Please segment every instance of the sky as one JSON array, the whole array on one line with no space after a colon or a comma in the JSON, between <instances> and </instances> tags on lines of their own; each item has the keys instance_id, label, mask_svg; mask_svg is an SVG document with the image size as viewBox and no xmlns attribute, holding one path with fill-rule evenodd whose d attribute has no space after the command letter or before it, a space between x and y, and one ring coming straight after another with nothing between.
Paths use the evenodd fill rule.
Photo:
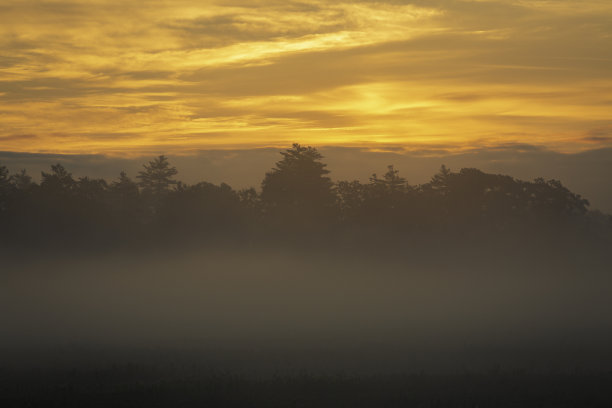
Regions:
<instances>
[{"instance_id":1,"label":"sky","mask_svg":"<svg viewBox=\"0 0 612 408\"><path fill-rule=\"evenodd\" d=\"M422 0L406 1L226 0L222 1L164 0L141 1L97 0L3 0L0 4L0 151L45 154L92 154L125 158L157 153L188 155L207 150L279 148L298 142L309 145L354 148L360 151L443 155L527 145L534 149L572 155L612 147L612 3L608 0Z\"/></svg>"}]
</instances>

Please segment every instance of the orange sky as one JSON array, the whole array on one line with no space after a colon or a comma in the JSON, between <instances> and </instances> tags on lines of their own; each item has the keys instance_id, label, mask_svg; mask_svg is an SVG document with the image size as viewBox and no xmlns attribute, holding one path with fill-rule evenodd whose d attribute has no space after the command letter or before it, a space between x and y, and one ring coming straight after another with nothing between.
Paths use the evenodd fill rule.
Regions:
<instances>
[{"instance_id":1,"label":"orange sky","mask_svg":"<svg viewBox=\"0 0 612 408\"><path fill-rule=\"evenodd\" d=\"M407 150L454 150L522 143L568 152L612 145L612 3L608 0L545 0L322 1L253 0L219 1L163 0L128 2L113 0L3 0L0 6L0 150L25 152L100 153L129 156L155 152L178 153L201 149L286 146L295 141L312 145L359 146L382 150L397 146Z\"/></svg>"}]
</instances>

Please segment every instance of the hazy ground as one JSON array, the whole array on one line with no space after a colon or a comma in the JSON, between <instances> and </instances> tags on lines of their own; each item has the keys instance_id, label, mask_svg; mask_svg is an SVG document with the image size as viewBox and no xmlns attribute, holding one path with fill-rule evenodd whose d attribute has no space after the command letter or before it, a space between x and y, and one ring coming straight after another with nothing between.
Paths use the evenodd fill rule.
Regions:
<instances>
[{"instance_id":1,"label":"hazy ground","mask_svg":"<svg viewBox=\"0 0 612 408\"><path fill-rule=\"evenodd\" d=\"M141 407L209 406L230 407L400 407L481 406L508 407L608 407L612 402L608 390L612 385L612 320L608 256L599 251L573 251L548 245L526 251L510 246L495 250L485 244L448 246L441 243L439 248L400 246L375 250L336 250L290 249L266 245L227 249L139 250L73 254L48 252L4 255L0 277L0 405L11 407Z\"/></svg>"},{"instance_id":2,"label":"hazy ground","mask_svg":"<svg viewBox=\"0 0 612 408\"><path fill-rule=\"evenodd\" d=\"M190 250L127 255L118 253L77 256L6 257L0 283L0 352L6 367L94 364L177 360L200 363L209 368L243 373L308 372L359 374L364 373L485 371L492 368L542 370L611 369L612 315L611 279L604 264L573 255L573 263L561 259L522 259L520 254L490 261L467 254L397 256L319 252L268 250Z\"/></svg>"}]
</instances>

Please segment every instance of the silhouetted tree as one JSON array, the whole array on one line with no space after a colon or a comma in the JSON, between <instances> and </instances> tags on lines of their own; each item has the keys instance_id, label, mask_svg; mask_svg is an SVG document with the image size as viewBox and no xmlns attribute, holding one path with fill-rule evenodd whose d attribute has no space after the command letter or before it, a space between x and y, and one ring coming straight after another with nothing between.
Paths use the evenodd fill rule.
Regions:
<instances>
[{"instance_id":1,"label":"silhouetted tree","mask_svg":"<svg viewBox=\"0 0 612 408\"><path fill-rule=\"evenodd\" d=\"M137 178L140 179L139 185L143 190L143 194L150 194L159 196L168 192L171 186L177 184L177 181L173 180L173 178L178 172L175 167L171 167L167 159L163 154L143 166L145 170L139 172Z\"/></svg>"},{"instance_id":2,"label":"silhouetted tree","mask_svg":"<svg viewBox=\"0 0 612 408\"><path fill-rule=\"evenodd\" d=\"M280 215L293 216L308 218L316 216L323 217L331 212L335 199L332 189L333 185L330 178L326 176L329 172L324 164L320 161L323 157L314 147L304 147L298 144L293 144L293 147L281 153L283 159L277 162L275 168L266 174L262 184L261 199L267 211Z\"/></svg>"},{"instance_id":3,"label":"silhouetted tree","mask_svg":"<svg viewBox=\"0 0 612 408\"><path fill-rule=\"evenodd\" d=\"M399 176L399 171L395 169L393 165L389 165L387 170L382 179L378 178L376 173L370 177L370 186L369 190L371 199L379 202L380 205L389 209L397 207L403 199L405 195L410 189L405 178Z\"/></svg>"},{"instance_id":4,"label":"silhouetted tree","mask_svg":"<svg viewBox=\"0 0 612 408\"><path fill-rule=\"evenodd\" d=\"M252 220L256 220L259 216L261 212L262 208L261 197L253 187L249 188L242 189L238 191L238 195L241 205L245 211L249 213Z\"/></svg>"},{"instance_id":5,"label":"silhouetted tree","mask_svg":"<svg viewBox=\"0 0 612 408\"><path fill-rule=\"evenodd\" d=\"M143 165L145 171L140 171L137 177L141 181L137 184L142 188L142 197L147 210L146 213L149 218L154 217L159 213L169 192L171 186L178 184L173 178L178 172L175 167L171 167L165 155L161 155L148 163Z\"/></svg>"},{"instance_id":6,"label":"silhouetted tree","mask_svg":"<svg viewBox=\"0 0 612 408\"><path fill-rule=\"evenodd\" d=\"M405 192L407 190L408 186L405 178L399 176L399 171L395 169L393 165L388 165L388 171L384 175L382 179L378 178L375 172L370 178L370 183L375 190L379 191L383 194L392 196L398 193L400 194Z\"/></svg>"},{"instance_id":7,"label":"silhouetted tree","mask_svg":"<svg viewBox=\"0 0 612 408\"><path fill-rule=\"evenodd\" d=\"M339 212L342 221L350 221L354 222L363 217L364 205L368 196L368 186L361 183L357 180L352 181L342 181L338 182L335 189L337 197L337 205Z\"/></svg>"},{"instance_id":8,"label":"silhouetted tree","mask_svg":"<svg viewBox=\"0 0 612 408\"><path fill-rule=\"evenodd\" d=\"M49 173L41 172L42 177L41 186L44 190L53 194L60 194L65 195L72 194L76 188L76 183L71 174L59 163L51 166L51 172Z\"/></svg>"},{"instance_id":9,"label":"silhouetted tree","mask_svg":"<svg viewBox=\"0 0 612 408\"><path fill-rule=\"evenodd\" d=\"M405 178L401 177L398 170L393 165L389 165L386 173L380 179L375 173L370 177L369 184L367 185L364 204L365 208L365 218L369 219L369 223L375 222L388 229L405 229L411 222L413 215L413 204L412 189L407 182Z\"/></svg>"},{"instance_id":10,"label":"silhouetted tree","mask_svg":"<svg viewBox=\"0 0 612 408\"><path fill-rule=\"evenodd\" d=\"M34 194L38 186L32 182L31 177L26 174L25 169L15 174L11 175L8 179L9 184L6 183L6 179L1 183L4 187L0 187L0 221L2 233L0 235L0 240L5 239L19 239L30 236L37 233L40 235L40 226L36 224L38 209L41 204L40 197L35 197Z\"/></svg>"},{"instance_id":11,"label":"silhouetted tree","mask_svg":"<svg viewBox=\"0 0 612 408\"><path fill-rule=\"evenodd\" d=\"M112 222L116 229L117 233L125 237L132 237L137 233L137 229L142 226L145 211L141 199L139 191L138 184L127 175L125 171L121 171L118 179L112 182L108 188L109 203L111 212Z\"/></svg>"},{"instance_id":12,"label":"silhouetted tree","mask_svg":"<svg viewBox=\"0 0 612 408\"><path fill-rule=\"evenodd\" d=\"M112 182L110 187L110 191L116 195L123 203L123 205L132 202L137 199L139 195L138 184L128 177L126 171L121 171L118 180Z\"/></svg>"},{"instance_id":13,"label":"silhouetted tree","mask_svg":"<svg viewBox=\"0 0 612 408\"><path fill-rule=\"evenodd\" d=\"M8 186L9 180L9 172L6 166L0 165L0 188L4 188Z\"/></svg>"},{"instance_id":14,"label":"silhouetted tree","mask_svg":"<svg viewBox=\"0 0 612 408\"><path fill-rule=\"evenodd\" d=\"M79 198L83 201L102 203L104 203L106 194L108 187L107 182L103 179L92 179L88 177L81 177L77 182L76 186Z\"/></svg>"},{"instance_id":15,"label":"silhouetted tree","mask_svg":"<svg viewBox=\"0 0 612 408\"><path fill-rule=\"evenodd\" d=\"M452 171L443 164L442 164L438 172L434 175L429 183L430 188L439 194L444 195L448 193L449 183L450 179L452 175Z\"/></svg>"},{"instance_id":16,"label":"silhouetted tree","mask_svg":"<svg viewBox=\"0 0 612 408\"><path fill-rule=\"evenodd\" d=\"M50 245L63 244L79 239L74 231L80 227L81 220L79 216L81 212L77 194L77 183L69 172L59 163L51 166L51 172L41 172L42 179L39 188L35 190L29 203L32 223L30 227L37 230L36 238L42 240Z\"/></svg>"},{"instance_id":17,"label":"silhouetted tree","mask_svg":"<svg viewBox=\"0 0 612 408\"><path fill-rule=\"evenodd\" d=\"M414 242L428 238L449 243L458 237L490 238L495 236L534 237L531 242L546 241L554 237L595 237L606 245L612 241L612 217L588 209L590 202L567 189L560 181L539 178L528 183L505 175L489 174L471 167L454 172L443 165L427 184L412 187L392 164L381 178L374 173L368 182L344 181L333 184L320 153L314 148L294 144L263 178L261 195L253 188L236 191L226 184L216 185L205 181L190 186L175 180L177 172L162 155L145 164L135 183L124 171L110 185L103 179L82 177L77 180L60 164L54 164L49 172L43 171L40 186L24 171L11 175L5 166L0 166L0 241L50 245L57 242L71 245L132 240L137 243L148 237L165 242L170 240L230 238L234 240L268 238L284 240L314 238L317 243L325 236L343 242L358 242L376 247L384 240L386 244Z\"/></svg>"},{"instance_id":18,"label":"silhouetted tree","mask_svg":"<svg viewBox=\"0 0 612 408\"><path fill-rule=\"evenodd\" d=\"M33 184L32 177L28 175L25 169L22 169L20 172L11 176L11 181L18 191L25 191L31 188Z\"/></svg>"},{"instance_id":19,"label":"silhouetted tree","mask_svg":"<svg viewBox=\"0 0 612 408\"><path fill-rule=\"evenodd\" d=\"M572 192L562 185L561 181L555 180L545 180L542 178L536 178L533 183L526 184L526 192L528 196L528 202L531 207L539 216L551 219L555 219L564 216L577 216L584 215L588 211L589 201Z\"/></svg>"},{"instance_id":20,"label":"silhouetted tree","mask_svg":"<svg viewBox=\"0 0 612 408\"><path fill-rule=\"evenodd\" d=\"M451 179L453 175L450 169L443 164L437 173L433 176L429 182L418 187L419 195L417 210L419 214L420 223L425 226L436 227L434 228L444 227L448 220L450 207L448 198Z\"/></svg>"},{"instance_id":21,"label":"silhouetted tree","mask_svg":"<svg viewBox=\"0 0 612 408\"><path fill-rule=\"evenodd\" d=\"M112 204L117 211L127 213L131 211L133 215L135 215L134 211L138 205L140 193L139 194L138 184L128 177L125 171L121 171L118 180L112 182L109 188Z\"/></svg>"},{"instance_id":22,"label":"silhouetted tree","mask_svg":"<svg viewBox=\"0 0 612 408\"><path fill-rule=\"evenodd\" d=\"M4 166L0 166L0 213L5 212L8 207L8 202L10 194L11 185L10 180L9 173L8 169Z\"/></svg>"},{"instance_id":23,"label":"silhouetted tree","mask_svg":"<svg viewBox=\"0 0 612 408\"><path fill-rule=\"evenodd\" d=\"M238 194L227 184L222 183L218 186L207 182L201 182L191 187L181 183L177 185L176 189L168 194L165 204L159 216L162 228L167 232L179 235L183 235L187 233L191 236L197 236L201 238L214 239L221 235L233 232L242 222L242 214L240 210L240 202Z\"/></svg>"}]
</instances>

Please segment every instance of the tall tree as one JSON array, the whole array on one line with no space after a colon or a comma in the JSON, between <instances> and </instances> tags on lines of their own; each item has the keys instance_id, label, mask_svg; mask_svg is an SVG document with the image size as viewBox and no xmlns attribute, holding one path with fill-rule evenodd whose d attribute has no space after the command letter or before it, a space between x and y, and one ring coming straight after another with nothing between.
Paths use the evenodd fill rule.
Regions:
<instances>
[{"instance_id":1,"label":"tall tree","mask_svg":"<svg viewBox=\"0 0 612 408\"><path fill-rule=\"evenodd\" d=\"M449 186L449 181L452 176L452 171L443 164L442 164L439 171L432 178L428 185L432 190L441 195L447 195Z\"/></svg>"},{"instance_id":2,"label":"tall tree","mask_svg":"<svg viewBox=\"0 0 612 408\"><path fill-rule=\"evenodd\" d=\"M143 166L145 170L139 172L137 178L140 179L139 186L143 189L143 193L158 196L162 195L168 192L171 186L177 184L177 181L173 180L173 178L178 172L175 167L171 167L168 160L163 154Z\"/></svg>"},{"instance_id":3,"label":"tall tree","mask_svg":"<svg viewBox=\"0 0 612 408\"><path fill-rule=\"evenodd\" d=\"M41 172L42 177L41 186L45 191L57 194L61 194L63 195L73 193L76 187L76 183L71 174L59 163L51 166L51 173Z\"/></svg>"},{"instance_id":4,"label":"tall tree","mask_svg":"<svg viewBox=\"0 0 612 408\"><path fill-rule=\"evenodd\" d=\"M407 191L408 185L405 178L399 176L399 170L396 170L393 165L389 165L386 173L384 174L382 179L378 178L377 174L373 174L370 179L370 183L375 190L381 190L381 193L388 195L394 195Z\"/></svg>"},{"instance_id":5,"label":"tall tree","mask_svg":"<svg viewBox=\"0 0 612 408\"><path fill-rule=\"evenodd\" d=\"M127 174L125 171L121 171L120 175L118 180L112 182L110 188L111 192L116 196L123 202L133 201L137 199L139 194L138 188L138 184L133 181Z\"/></svg>"},{"instance_id":6,"label":"tall tree","mask_svg":"<svg viewBox=\"0 0 612 408\"><path fill-rule=\"evenodd\" d=\"M335 199L332 188L333 184L327 175L329 172L321 161L323 157L314 147L305 147L295 143L292 148L280 153L283 157L270 172L266 173L265 177L262 183L262 191L261 198L264 204L269 210L289 215L312 216L331 210Z\"/></svg>"},{"instance_id":7,"label":"tall tree","mask_svg":"<svg viewBox=\"0 0 612 408\"><path fill-rule=\"evenodd\" d=\"M386 172L381 179L374 173L370 178L370 182L367 186L366 193L365 208L365 212L367 220L374 223L397 227L405 225L411 215L412 195L412 189L404 177L401 177L393 165L388 165Z\"/></svg>"}]
</instances>

